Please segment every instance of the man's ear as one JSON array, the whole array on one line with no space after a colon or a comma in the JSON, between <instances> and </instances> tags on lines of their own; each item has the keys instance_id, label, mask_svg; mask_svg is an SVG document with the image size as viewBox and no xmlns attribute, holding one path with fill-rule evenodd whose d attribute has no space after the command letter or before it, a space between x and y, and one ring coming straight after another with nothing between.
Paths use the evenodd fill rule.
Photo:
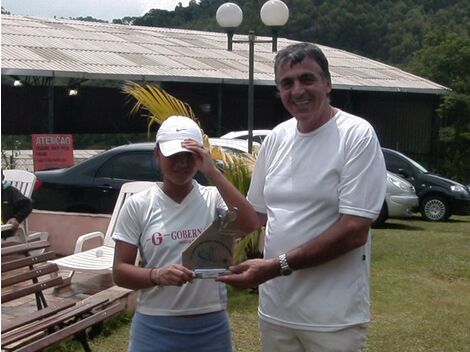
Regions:
<instances>
[{"instance_id":1,"label":"man's ear","mask_svg":"<svg viewBox=\"0 0 470 352\"><path fill-rule=\"evenodd\" d=\"M332 84L331 80L328 80L326 83L327 89L327 93L328 95L331 94L332 88Z\"/></svg>"}]
</instances>

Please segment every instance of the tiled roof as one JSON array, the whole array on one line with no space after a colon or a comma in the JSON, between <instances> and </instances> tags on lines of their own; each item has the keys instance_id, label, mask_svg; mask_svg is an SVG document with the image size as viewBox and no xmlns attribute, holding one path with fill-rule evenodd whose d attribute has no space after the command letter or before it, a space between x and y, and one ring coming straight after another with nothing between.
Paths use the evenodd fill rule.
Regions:
<instances>
[{"instance_id":1,"label":"tiled roof","mask_svg":"<svg viewBox=\"0 0 470 352\"><path fill-rule=\"evenodd\" d=\"M236 84L246 84L248 79L248 43L234 43L232 52L227 51L227 39L224 33L123 25L23 16L1 15L1 40L2 58L1 63L2 75L62 77L94 79L193 82ZM394 67L341 50L320 45L328 59L334 88L339 89L409 92L439 94L446 92L447 88ZM255 43L255 62L254 85L274 85L273 64L274 55L271 51L271 43ZM278 42L279 49L295 41L280 38ZM246 40L247 36L235 35L234 40ZM266 41L270 38L260 37Z\"/></svg>"}]
</instances>

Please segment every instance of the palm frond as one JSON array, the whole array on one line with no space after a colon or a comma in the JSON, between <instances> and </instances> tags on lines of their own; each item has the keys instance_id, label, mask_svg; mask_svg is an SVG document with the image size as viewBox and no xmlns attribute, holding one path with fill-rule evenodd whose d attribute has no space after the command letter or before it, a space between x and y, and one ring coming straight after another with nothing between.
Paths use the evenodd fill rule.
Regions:
<instances>
[{"instance_id":1,"label":"palm frond","mask_svg":"<svg viewBox=\"0 0 470 352\"><path fill-rule=\"evenodd\" d=\"M262 249L264 245L264 227L249 234L238 240L236 244L234 255L234 261L237 263L243 262L244 260L256 258L260 258L263 256Z\"/></svg>"},{"instance_id":2,"label":"palm frond","mask_svg":"<svg viewBox=\"0 0 470 352\"><path fill-rule=\"evenodd\" d=\"M169 117L175 115L185 116L190 118L200 125L191 107L186 103L176 98L157 86L150 84L143 86L131 81L126 81L122 87L122 91L135 99L136 101L131 111L131 114L136 114L143 108L147 109L150 113L148 124L148 136L150 137L153 125L158 124L159 125Z\"/></svg>"}]
</instances>

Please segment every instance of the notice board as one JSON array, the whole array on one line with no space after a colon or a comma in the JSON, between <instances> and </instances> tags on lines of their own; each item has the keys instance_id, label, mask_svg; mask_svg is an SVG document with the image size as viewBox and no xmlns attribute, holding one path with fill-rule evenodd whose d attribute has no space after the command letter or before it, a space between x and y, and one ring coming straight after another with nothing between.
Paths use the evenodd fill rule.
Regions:
<instances>
[{"instance_id":1,"label":"notice board","mask_svg":"<svg viewBox=\"0 0 470 352\"><path fill-rule=\"evenodd\" d=\"M62 168L74 165L73 150L73 139L71 134L32 134L32 147L33 153L34 171Z\"/></svg>"}]
</instances>

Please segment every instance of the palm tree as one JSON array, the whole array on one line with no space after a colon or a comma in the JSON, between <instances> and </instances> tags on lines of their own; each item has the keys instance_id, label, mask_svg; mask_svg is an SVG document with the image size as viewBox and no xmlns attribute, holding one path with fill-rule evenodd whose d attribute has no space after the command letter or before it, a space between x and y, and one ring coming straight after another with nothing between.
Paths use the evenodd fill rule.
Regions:
<instances>
[{"instance_id":1,"label":"palm tree","mask_svg":"<svg viewBox=\"0 0 470 352\"><path fill-rule=\"evenodd\" d=\"M200 123L191 107L186 103L171 95L162 89L155 85L149 84L143 86L131 81L123 83L122 91L127 94L136 101L131 111L134 115L145 109L148 113L148 121L147 132L149 140L153 134L152 129L155 125L159 125L169 117L175 115L185 116L192 119L201 127ZM222 148L210 146L208 137L201 128L204 137L204 144L210 148L212 157L214 159L222 162L225 175L237 188L242 194L246 195L250 182L253 169L256 159L256 153L250 154L237 155L225 152ZM237 242L237 247L235 251L235 261L241 261L248 258L260 257L261 253L259 249L259 245L263 234L263 230L258 230L244 237Z\"/></svg>"}]
</instances>

